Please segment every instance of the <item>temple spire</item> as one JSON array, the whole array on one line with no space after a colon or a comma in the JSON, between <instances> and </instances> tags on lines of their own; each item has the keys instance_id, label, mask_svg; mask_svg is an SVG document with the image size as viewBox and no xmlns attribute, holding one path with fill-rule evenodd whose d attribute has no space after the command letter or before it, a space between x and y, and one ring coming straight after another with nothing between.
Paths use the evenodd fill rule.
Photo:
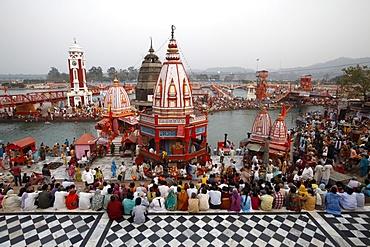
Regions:
<instances>
[{"instance_id":1,"label":"temple spire","mask_svg":"<svg viewBox=\"0 0 370 247\"><path fill-rule=\"evenodd\" d=\"M152 44L152 37L150 37L150 46L149 53L153 54L154 52L154 50Z\"/></svg>"},{"instance_id":2,"label":"temple spire","mask_svg":"<svg viewBox=\"0 0 370 247\"><path fill-rule=\"evenodd\" d=\"M176 28L173 24L171 27L172 31L171 32L171 39L174 39L174 30L176 30Z\"/></svg>"}]
</instances>

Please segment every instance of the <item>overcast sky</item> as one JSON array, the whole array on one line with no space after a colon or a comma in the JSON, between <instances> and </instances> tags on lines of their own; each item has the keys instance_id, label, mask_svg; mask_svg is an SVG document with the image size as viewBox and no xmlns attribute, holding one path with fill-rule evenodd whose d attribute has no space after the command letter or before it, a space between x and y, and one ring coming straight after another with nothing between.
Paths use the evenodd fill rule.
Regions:
<instances>
[{"instance_id":1,"label":"overcast sky","mask_svg":"<svg viewBox=\"0 0 370 247\"><path fill-rule=\"evenodd\" d=\"M108 0L101 1L87 0L65 0L61 1L43 0L1 0L0 7L0 74L47 74L51 66L55 67L61 72L67 72L68 49L75 37L79 45L84 49L87 68L94 66L101 66L104 72L111 66L118 68L126 68L130 66L140 67L142 59L148 51L150 43L149 36L153 37L153 46L163 63L172 24L176 26L175 37L181 50L181 58L187 69L204 69L212 67L225 67L238 66L255 70L257 65L256 59L259 59L259 69L270 68L276 69L310 65L342 57L358 58L370 56L370 0L317 0L303 1L299 0L213 1L190 0L184 1L152 1L140 0L136 1Z\"/></svg>"}]
</instances>

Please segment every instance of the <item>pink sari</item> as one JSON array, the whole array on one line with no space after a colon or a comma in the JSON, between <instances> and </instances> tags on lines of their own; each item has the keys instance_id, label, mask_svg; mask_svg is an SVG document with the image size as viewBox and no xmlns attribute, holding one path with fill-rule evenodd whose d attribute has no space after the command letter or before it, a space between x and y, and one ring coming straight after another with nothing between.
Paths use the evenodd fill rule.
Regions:
<instances>
[{"instance_id":1,"label":"pink sari","mask_svg":"<svg viewBox=\"0 0 370 247\"><path fill-rule=\"evenodd\" d=\"M72 164L70 164L68 168L68 174L71 180L74 180L75 178L75 174L76 174L74 165Z\"/></svg>"}]
</instances>

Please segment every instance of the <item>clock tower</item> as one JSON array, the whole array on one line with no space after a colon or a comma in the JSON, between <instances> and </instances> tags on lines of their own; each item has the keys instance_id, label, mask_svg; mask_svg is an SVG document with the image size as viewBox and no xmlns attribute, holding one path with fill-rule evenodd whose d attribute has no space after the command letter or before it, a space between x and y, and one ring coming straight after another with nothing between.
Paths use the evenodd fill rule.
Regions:
<instances>
[{"instance_id":1,"label":"clock tower","mask_svg":"<svg viewBox=\"0 0 370 247\"><path fill-rule=\"evenodd\" d=\"M74 40L74 43L70 46L69 51L68 65L69 69L70 83L71 91L67 93L68 106L81 106L90 104L92 101L92 93L88 91L86 79L86 71L84 55L82 48L76 43L76 40Z\"/></svg>"}]
</instances>

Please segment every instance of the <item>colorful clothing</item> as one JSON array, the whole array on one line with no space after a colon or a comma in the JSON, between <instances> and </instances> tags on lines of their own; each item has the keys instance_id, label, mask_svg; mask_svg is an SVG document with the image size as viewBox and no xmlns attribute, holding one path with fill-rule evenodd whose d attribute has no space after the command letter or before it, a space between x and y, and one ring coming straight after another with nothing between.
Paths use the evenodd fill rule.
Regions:
<instances>
[{"instance_id":1,"label":"colorful clothing","mask_svg":"<svg viewBox=\"0 0 370 247\"><path fill-rule=\"evenodd\" d=\"M165 206L167 210L172 211L176 211L177 209L177 195L173 192L175 191L171 190L170 191L166 199Z\"/></svg>"},{"instance_id":2,"label":"colorful clothing","mask_svg":"<svg viewBox=\"0 0 370 247\"><path fill-rule=\"evenodd\" d=\"M234 189L233 192L233 194L231 198L231 202L229 210L230 211L240 212L241 208L241 201L242 201L241 197L236 189Z\"/></svg>"},{"instance_id":3,"label":"colorful clothing","mask_svg":"<svg viewBox=\"0 0 370 247\"><path fill-rule=\"evenodd\" d=\"M288 209L292 211L299 212L302 210L302 206L301 199L299 195L295 193L289 193L288 198L289 203L289 207Z\"/></svg>"},{"instance_id":4,"label":"colorful clothing","mask_svg":"<svg viewBox=\"0 0 370 247\"><path fill-rule=\"evenodd\" d=\"M341 210L340 206L341 196L337 194L335 194L331 192L328 192L325 199L326 201L326 211L329 213L336 215L341 215Z\"/></svg>"},{"instance_id":5,"label":"colorful clothing","mask_svg":"<svg viewBox=\"0 0 370 247\"><path fill-rule=\"evenodd\" d=\"M279 191L280 192L277 192L272 195L274 199L273 202L273 208L276 209L281 209L284 203L284 198L283 194Z\"/></svg>"},{"instance_id":6,"label":"colorful clothing","mask_svg":"<svg viewBox=\"0 0 370 247\"><path fill-rule=\"evenodd\" d=\"M75 173L76 177L76 180L80 182L82 181L82 175L80 167L77 167L76 170L76 175Z\"/></svg>"},{"instance_id":7,"label":"colorful clothing","mask_svg":"<svg viewBox=\"0 0 370 247\"><path fill-rule=\"evenodd\" d=\"M187 211L188 209L188 196L185 190L180 190L182 191L178 194L177 205L178 210L183 211Z\"/></svg>"},{"instance_id":8,"label":"colorful clothing","mask_svg":"<svg viewBox=\"0 0 370 247\"><path fill-rule=\"evenodd\" d=\"M251 203L251 197L247 195L242 195L241 198L241 208L243 212L250 212L252 208Z\"/></svg>"}]
</instances>

